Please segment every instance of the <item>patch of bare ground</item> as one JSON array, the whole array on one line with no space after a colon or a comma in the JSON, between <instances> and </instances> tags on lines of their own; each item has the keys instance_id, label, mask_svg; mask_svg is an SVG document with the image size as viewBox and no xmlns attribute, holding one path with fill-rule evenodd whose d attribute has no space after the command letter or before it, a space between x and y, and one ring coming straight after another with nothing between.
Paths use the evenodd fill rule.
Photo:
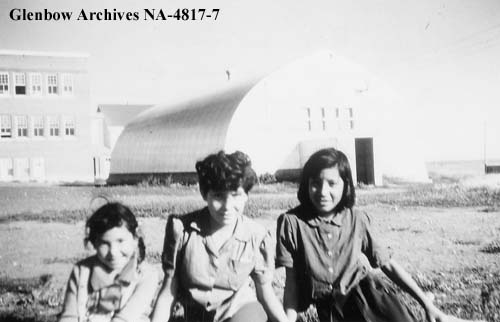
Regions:
<instances>
[{"instance_id":1,"label":"patch of bare ground","mask_svg":"<svg viewBox=\"0 0 500 322\"><path fill-rule=\"evenodd\" d=\"M500 226L500 213L496 211L483 212L475 208L398 207L391 205L376 204L359 207L370 215L375 233L381 244L390 247L393 257L409 271L421 287L435 295L437 304L446 312L464 318L497 321L500 310L498 289L500 282L498 271L498 234ZM71 223L24 221L17 221L0 224L0 306L0 319L12 321L55 321L55 315L60 309L64 289L72 264L79 259L89 255L93 250L86 250L83 245L84 230L82 221ZM165 220L161 218L141 218L141 228L146 236L147 258L160 270L159 262L163 241ZM257 219L274 233L276 217L282 210L271 209L263 211ZM277 293L282 295L284 283L283 270L277 270L273 284ZM402 295L420 317L422 312L413 300L406 295ZM315 321L313 310L302 316L307 321Z\"/></svg>"}]
</instances>

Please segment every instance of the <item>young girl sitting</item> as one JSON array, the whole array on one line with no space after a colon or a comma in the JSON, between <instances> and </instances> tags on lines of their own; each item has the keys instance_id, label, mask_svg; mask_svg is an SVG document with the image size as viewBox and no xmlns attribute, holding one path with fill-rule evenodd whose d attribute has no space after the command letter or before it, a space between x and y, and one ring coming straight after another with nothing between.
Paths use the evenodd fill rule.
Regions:
<instances>
[{"instance_id":1,"label":"young girl sitting","mask_svg":"<svg viewBox=\"0 0 500 322\"><path fill-rule=\"evenodd\" d=\"M158 275L155 269L144 262L145 252L144 241L138 235L138 222L129 208L119 203L108 203L93 213L86 223L87 236L85 242L90 242L96 250L96 254L79 262L74 266L68 282L63 310L59 318L59 322L116 322L121 321L138 322L149 321L148 317L153 299L159 282Z\"/></svg>"},{"instance_id":2,"label":"young girl sitting","mask_svg":"<svg viewBox=\"0 0 500 322\"><path fill-rule=\"evenodd\" d=\"M271 320L286 322L287 318L279 301L274 295L271 283L273 278L274 264L274 247L269 231L243 215L243 211L248 198L248 193L257 180L256 175L247 156L241 152L227 154L222 151L196 163L196 169L199 179L199 188L206 205L203 209L181 216L170 215L166 227L163 255L164 282L155 306L153 317L153 322L164 322L175 319L188 322L216 322L220 321L235 322L267 322L267 314ZM255 285L255 291L250 285L251 278Z\"/></svg>"},{"instance_id":3,"label":"young girl sitting","mask_svg":"<svg viewBox=\"0 0 500 322\"><path fill-rule=\"evenodd\" d=\"M331 148L321 150L313 154L304 166L298 193L300 205L279 217L277 231L277 266L284 266L286 270L284 301L285 310L290 321L296 321L298 311L305 310L312 303L316 305L318 316L321 322L345 321L356 322L409 322L417 320L405 305L400 300L391 285L371 272L372 268L378 267L394 282L414 297L424 308L428 321L448 321L446 315L438 309L416 284L408 273L392 259L384 249L380 247L372 233L369 217L364 213L354 209L355 192L349 163L344 153Z\"/></svg>"}]
</instances>

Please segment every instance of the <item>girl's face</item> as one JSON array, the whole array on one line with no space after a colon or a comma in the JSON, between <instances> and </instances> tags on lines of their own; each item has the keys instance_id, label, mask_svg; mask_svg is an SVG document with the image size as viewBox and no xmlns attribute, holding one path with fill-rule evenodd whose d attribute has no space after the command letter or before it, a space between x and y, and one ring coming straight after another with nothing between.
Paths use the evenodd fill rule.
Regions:
<instances>
[{"instance_id":1,"label":"girl's face","mask_svg":"<svg viewBox=\"0 0 500 322\"><path fill-rule=\"evenodd\" d=\"M312 203L321 215L329 215L339 203L342 198L344 187L344 182L340 176L337 165L333 167L326 168L321 171L317 177L309 179L309 197Z\"/></svg>"},{"instance_id":2,"label":"girl's face","mask_svg":"<svg viewBox=\"0 0 500 322\"><path fill-rule=\"evenodd\" d=\"M133 235L126 227L125 224L119 227L115 227L106 231L96 243L97 256L102 263L112 271L116 270L121 271L130 260L135 253L138 246L137 240Z\"/></svg>"},{"instance_id":3,"label":"girl's face","mask_svg":"<svg viewBox=\"0 0 500 322\"><path fill-rule=\"evenodd\" d=\"M248 198L247 194L241 186L237 190L221 191L217 191L209 190L204 199L207 203L212 223L216 227L221 227L235 224L238 216L243 214L243 211Z\"/></svg>"}]
</instances>

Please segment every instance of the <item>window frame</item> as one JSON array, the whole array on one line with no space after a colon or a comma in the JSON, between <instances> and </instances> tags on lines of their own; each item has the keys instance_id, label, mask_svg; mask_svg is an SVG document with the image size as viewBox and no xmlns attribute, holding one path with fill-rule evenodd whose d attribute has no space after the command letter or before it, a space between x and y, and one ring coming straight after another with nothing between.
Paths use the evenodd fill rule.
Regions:
<instances>
[{"instance_id":1,"label":"window frame","mask_svg":"<svg viewBox=\"0 0 500 322\"><path fill-rule=\"evenodd\" d=\"M64 136L71 137L75 137L76 135L76 122L75 117L69 116L65 116L63 122L64 132Z\"/></svg>"},{"instance_id":2,"label":"window frame","mask_svg":"<svg viewBox=\"0 0 500 322\"><path fill-rule=\"evenodd\" d=\"M28 122L28 116L26 115L17 115L15 116L16 122L16 133L18 138L27 138L28 136L29 123Z\"/></svg>"},{"instance_id":3,"label":"window frame","mask_svg":"<svg viewBox=\"0 0 500 322\"><path fill-rule=\"evenodd\" d=\"M60 75L61 91L60 91L63 96L73 96L74 94L74 79L73 74L69 73L64 73Z\"/></svg>"},{"instance_id":4,"label":"window frame","mask_svg":"<svg viewBox=\"0 0 500 322\"><path fill-rule=\"evenodd\" d=\"M49 116L48 119L48 136L54 138L60 137L61 131L60 129L61 125L60 118L56 116ZM56 125L57 123L57 127L53 127L53 125ZM55 135L54 133L55 131Z\"/></svg>"},{"instance_id":5,"label":"window frame","mask_svg":"<svg viewBox=\"0 0 500 322\"><path fill-rule=\"evenodd\" d=\"M0 114L0 139L8 139L12 138L13 131L12 130L13 127L12 116L7 114ZM8 120L9 125L8 127L4 127L4 121L7 120ZM3 134L6 133L5 129L8 129L9 135L7 136Z\"/></svg>"},{"instance_id":6,"label":"window frame","mask_svg":"<svg viewBox=\"0 0 500 322\"><path fill-rule=\"evenodd\" d=\"M29 88L29 92L31 96L41 96L43 92L43 77L41 73L40 73L32 72L34 73L29 73L29 84L30 84ZM34 80L36 76L40 82L37 85ZM34 86L38 86L38 90L34 90Z\"/></svg>"},{"instance_id":7,"label":"window frame","mask_svg":"<svg viewBox=\"0 0 500 322\"><path fill-rule=\"evenodd\" d=\"M9 72L5 71L0 71L0 97L10 96L10 77ZM5 76L6 81L4 84L3 80Z\"/></svg>"},{"instance_id":8,"label":"window frame","mask_svg":"<svg viewBox=\"0 0 500 322\"><path fill-rule=\"evenodd\" d=\"M13 75L13 85L14 95L17 96L27 96L28 93L27 88L27 77L25 72L14 72ZM18 87L20 88L24 88L24 93L18 93ZM22 80L21 83L18 79L18 78Z\"/></svg>"},{"instance_id":9,"label":"window frame","mask_svg":"<svg viewBox=\"0 0 500 322\"><path fill-rule=\"evenodd\" d=\"M34 115L36 116L32 116L33 132L33 137L37 138L42 137L44 137L45 131L45 120L43 116L38 116ZM40 127L40 123L41 121L41 125Z\"/></svg>"},{"instance_id":10,"label":"window frame","mask_svg":"<svg viewBox=\"0 0 500 322\"><path fill-rule=\"evenodd\" d=\"M59 75L56 73L47 73L46 76L46 92L48 96L58 96L59 94ZM52 85L51 80L53 77L55 81L55 84L53 84Z\"/></svg>"}]
</instances>

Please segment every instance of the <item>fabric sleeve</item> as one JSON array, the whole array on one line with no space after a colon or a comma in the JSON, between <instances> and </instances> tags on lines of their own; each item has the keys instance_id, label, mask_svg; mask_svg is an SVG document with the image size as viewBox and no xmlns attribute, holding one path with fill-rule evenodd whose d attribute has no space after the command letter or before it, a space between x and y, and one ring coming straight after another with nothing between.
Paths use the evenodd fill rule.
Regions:
<instances>
[{"instance_id":1,"label":"fabric sleeve","mask_svg":"<svg viewBox=\"0 0 500 322\"><path fill-rule=\"evenodd\" d=\"M274 273L274 245L270 231L266 230L264 237L259 244L256 259L255 267L251 275L255 283L264 284L272 282Z\"/></svg>"},{"instance_id":2,"label":"fabric sleeve","mask_svg":"<svg viewBox=\"0 0 500 322\"><path fill-rule=\"evenodd\" d=\"M373 229L371 225L371 219L365 212L360 213L362 222L363 229L361 229L362 247L362 251L368 259L372 267L377 268L383 266L390 261L392 255L389 249L383 247L378 243L377 239L374 235Z\"/></svg>"},{"instance_id":3,"label":"fabric sleeve","mask_svg":"<svg viewBox=\"0 0 500 322\"><path fill-rule=\"evenodd\" d=\"M177 258L177 254L179 250L182 246L182 238L184 231L184 227L181 219L171 214L168 218L165 231L164 242L162 256L162 266L165 276L173 276L175 271Z\"/></svg>"},{"instance_id":4,"label":"fabric sleeve","mask_svg":"<svg viewBox=\"0 0 500 322\"><path fill-rule=\"evenodd\" d=\"M64 300L63 309L59 317L58 322L78 322L78 304L77 300L78 282L79 270L78 266L74 266L71 273L68 281Z\"/></svg>"},{"instance_id":5,"label":"fabric sleeve","mask_svg":"<svg viewBox=\"0 0 500 322\"><path fill-rule=\"evenodd\" d=\"M116 312L111 322L145 322L149 321L149 316L159 283L159 278L158 273L155 268L144 263L139 275L139 279L129 299L120 311Z\"/></svg>"},{"instance_id":6,"label":"fabric sleeve","mask_svg":"<svg viewBox=\"0 0 500 322\"><path fill-rule=\"evenodd\" d=\"M294 267L294 257L296 246L294 235L294 229L289 217L286 213L279 216L277 223L276 242L276 267L282 267L282 266L290 268Z\"/></svg>"}]
</instances>

